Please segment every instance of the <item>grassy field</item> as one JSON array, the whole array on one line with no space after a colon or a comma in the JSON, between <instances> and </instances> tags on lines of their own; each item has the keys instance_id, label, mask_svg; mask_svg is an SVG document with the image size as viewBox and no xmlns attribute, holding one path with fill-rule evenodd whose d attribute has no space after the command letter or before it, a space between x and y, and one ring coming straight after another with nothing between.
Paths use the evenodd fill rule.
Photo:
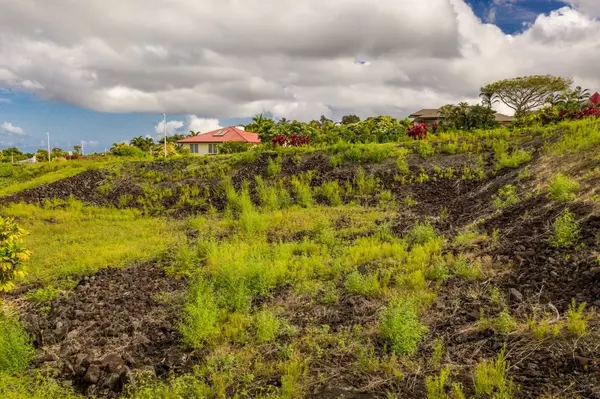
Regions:
<instances>
[{"instance_id":1,"label":"grassy field","mask_svg":"<svg viewBox=\"0 0 600 399\"><path fill-rule=\"evenodd\" d=\"M26 274L26 283L48 283L58 279L80 276L92 273L103 267L120 267L137 262L143 262L156 259L185 239L177 227L177 221L142 216L138 211L90 207L74 200L66 202L59 201L41 206L30 204L12 204L1 211L2 216L15 218L29 233L25 240L25 245L31 250L32 255L24 270Z\"/></svg>"},{"instance_id":2,"label":"grassy field","mask_svg":"<svg viewBox=\"0 0 600 399\"><path fill-rule=\"evenodd\" d=\"M48 201L43 204L10 203L0 211L2 217L13 217L29 232L24 245L33 252L21 284L32 288L22 295L6 297L0 319L0 396L10 398L56 398L116 394L126 398L239 398L360 397L449 399L472 398L592 398L599 383L596 366L600 333L594 272L600 264L600 130L598 122L578 121L542 129L480 131L471 133L446 133L418 142L283 149L197 159L126 162L111 171L98 193L113 202L113 207L95 207L73 199ZM148 342L138 347L126 373L111 380L115 367L101 365L99 380L90 376L91 365L69 374L52 362L28 371L33 358L54 349L61 361L83 360L84 348L73 354L51 345L32 344L28 321L32 312L38 317L60 322L60 304L79 294L75 287L81 278L107 268L133 267L150 261L166 273L166 278L185 282L185 289L139 300L140 312L157 303L174 306L177 323L165 325L165 314L151 313L151 325L162 325L159 335L172 328L177 338L168 349L185 360L159 375L163 363L140 367ZM2 196L65 178L87 165L69 168L20 170L2 179ZM93 328L106 329L107 347L126 353L124 341L102 323ZM85 389L70 385L74 378L87 384Z\"/></svg>"}]
</instances>

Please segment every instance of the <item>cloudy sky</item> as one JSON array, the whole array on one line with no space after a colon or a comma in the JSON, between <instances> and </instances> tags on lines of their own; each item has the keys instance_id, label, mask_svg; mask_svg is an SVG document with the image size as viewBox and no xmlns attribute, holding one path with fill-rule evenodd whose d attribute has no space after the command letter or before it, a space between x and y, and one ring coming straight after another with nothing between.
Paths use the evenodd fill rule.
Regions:
<instances>
[{"instance_id":1,"label":"cloudy sky","mask_svg":"<svg viewBox=\"0 0 600 399\"><path fill-rule=\"evenodd\" d=\"M42 146L49 131L52 143L66 149L84 140L87 150L102 150L113 143L139 135L155 135L162 130L162 112L168 113L168 133L209 130L222 126L244 123L254 114L262 112L290 119L311 120L323 115L336 119L349 112L365 117L382 114L404 117L418 109L462 101L478 102L478 87L493 80L523 75L548 73L574 78L576 83L594 91L600 90L600 0L589 0L135 0L74 1L70 0L0 0L0 148L12 145L31 150Z\"/></svg>"}]
</instances>

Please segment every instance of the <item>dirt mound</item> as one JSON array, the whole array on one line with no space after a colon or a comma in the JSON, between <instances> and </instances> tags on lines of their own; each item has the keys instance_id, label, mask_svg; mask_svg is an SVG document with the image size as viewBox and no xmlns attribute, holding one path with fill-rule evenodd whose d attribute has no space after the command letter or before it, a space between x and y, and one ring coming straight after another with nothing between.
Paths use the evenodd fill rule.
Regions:
<instances>
[{"instance_id":1,"label":"dirt mound","mask_svg":"<svg viewBox=\"0 0 600 399\"><path fill-rule=\"evenodd\" d=\"M35 203L39 203L56 198L65 200L72 196L79 200L96 205L104 204L106 201L98 192L98 188L103 183L107 176L107 172L103 170L89 170L68 178L63 179L52 183L25 190L9 196L0 199L0 203L13 203L18 202Z\"/></svg>"},{"instance_id":2,"label":"dirt mound","mask_svg":"<svg viewBox=\"0 0 600 399\"><path fill-rule=\"evenodd\" d=\"M46 363L59 371L61 378L71 380L76 388L87 395L97 394L110 395L121 391L122 387L139 371L146 371L159 376L185 366L188 359L184 350L179 344L179 335L176 330L177 298L184 288L186 282L171 279L161 270L151 265L125 269L106 269L90 277L84 277L74 291L68 295L57 298L52 302L50 311L46 313L38 309L31 309L25 317L27 325L42 353L38 360L39 365Z\"/></svg>"}]
</instances>

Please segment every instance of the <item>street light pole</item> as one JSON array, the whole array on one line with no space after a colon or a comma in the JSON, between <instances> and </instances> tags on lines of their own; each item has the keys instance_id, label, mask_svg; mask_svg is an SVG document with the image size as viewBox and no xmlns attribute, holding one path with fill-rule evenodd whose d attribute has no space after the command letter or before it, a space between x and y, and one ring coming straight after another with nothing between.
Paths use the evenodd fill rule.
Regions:
<instances>
[{"instance_id":1,"label":"street light pole","mask_svg":"<svg viewBox=\"0 0 600 399\"><path fill-rule=\"evenodd\" d=\"M166 119L166 115L167 114L163 113L163 120L164 138L164 153L165 159L167 156L167 136Z\"/></svg>"},{"instance_id":2,"label":"street light pole","mask_svg":"<svg viewBox=\"0 0 600 399\"><path fill-rule=\"evenodd\" d=\"M51 162L50 144L50 133L48 132L46 132L47 136L48 153L48 162Z\"/></svg>"}]
</instances>

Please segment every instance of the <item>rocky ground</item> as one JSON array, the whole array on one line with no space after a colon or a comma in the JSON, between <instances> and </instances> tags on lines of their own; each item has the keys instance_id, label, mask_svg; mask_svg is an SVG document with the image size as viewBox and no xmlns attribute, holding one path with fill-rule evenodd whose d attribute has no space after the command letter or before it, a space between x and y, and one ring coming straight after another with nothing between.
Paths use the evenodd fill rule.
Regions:
<instances>
[{"instance_id":1,"label":"rocky ground","mask_svg":"<svg viewBox=\"0 0 600 399\"><path fill-rule=\"evenodd\" d=\"M24 318L39 350L38 366L46 365L60 371L62 378L71 380L78 389L87 395L103 395L120 392L124 384L131 381L137 372L148 372L153 375L164 375L184 367L188 361L186 353L179 343L179 336L176 330L177 308L185 282L167 277L162 270L154 266L143 265L125 269L106 269L92 276L83 278L73 292L52 301L49 308L30 305Z\"/></svg>"}]
</instances>

